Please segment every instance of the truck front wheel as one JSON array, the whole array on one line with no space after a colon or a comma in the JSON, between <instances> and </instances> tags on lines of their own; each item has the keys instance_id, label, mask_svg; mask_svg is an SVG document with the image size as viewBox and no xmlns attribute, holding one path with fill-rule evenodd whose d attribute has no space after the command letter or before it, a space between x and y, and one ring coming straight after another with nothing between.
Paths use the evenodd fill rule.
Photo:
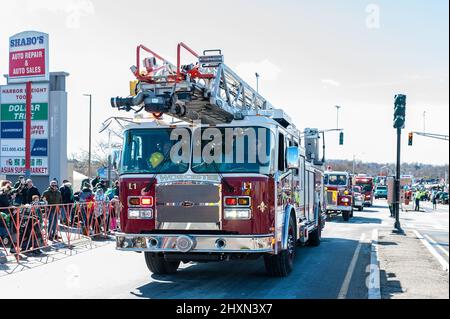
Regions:
<instances>
[{"instance_id":1,"label":"truck front wheel","mask_svg":"<svg viewBox=\"0 0 450 319\"><path fill-rule=\"evenodd\" d=\"M316 247L320 245L321 239L322 227L322 223L320 220L318 227L313 231L309 234L308 245L314 247Z\"/></svg>"},{"instance_id":2,"label":"truck front wheel","mask_svg":"<svg viewBox=\"0 0 450 319\"><path fill-rule=\"evenodd\" d=\"M180 262L170 262L165 260L163 256L156 253L145 252L145 258L146 264L149 270L153 273L157 275L164 275L175 274L180 264Z\"/></svg>"},{"instance_id":3,"label":"truck front wheel","mask_svg":"<svg viewBox=\"0 0 450 319\"><path fill-rule=\"evenodd\" d=\"M345 221L349 221L350 217L350 212L346 211L344 211L343 213L342 211L343 220Z\"/></svg>"},{"instance_id":4,"label":"truck front wheel","mask_svg":"<svg viewBox=\"0 0 450 319\"><path fill-rule=\"evenodd\" d=\"M266 270L269 275L275 277L286 277L292 272L296 253L296 246L295 223L291 217L289 224L288 237L287 250L282 250L279 254L275 255L268 255L264 256L264 261Z\"/></svg>"}]
</instances>

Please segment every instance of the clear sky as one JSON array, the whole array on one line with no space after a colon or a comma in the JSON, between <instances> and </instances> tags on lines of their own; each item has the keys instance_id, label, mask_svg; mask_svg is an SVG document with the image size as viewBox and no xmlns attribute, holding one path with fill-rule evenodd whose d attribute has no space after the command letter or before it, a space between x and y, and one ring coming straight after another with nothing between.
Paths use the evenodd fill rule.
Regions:
<instances>
[{"instance_id":1,"label":"clear sky","mask_svg":"<svg viewBox=\"0 0 450 319\"><path fill-rule=\"evenodd\" d=\"M128 68L135 63L135 46L142 43L168 57L176 57L176 44L181 40L197 50L222 48L226 64L233 68L251 84L255 83L254 74L256 70L260 75L260 91L274 106L286 109L299 127L336 128L336 105L341 105L340 126L346 130L345 146L338 146L338 135L328 135L328 157L380 162L395 162L395 132L392 127L394 94L407 93L407 124L403 140L403 161L442 164L449 163L448 143L415 136L413 147L406 147L407 131L423 131L424 113L427 132L449 134L449 4L448 0L345 1L327 0L306 1L292 0L216 0L129 1L83 0L24 0L6 1L0 0L0 74L6 74L8 69L8 37L27 29L50 33L50 66L52 71L66 71L71 74L68 81L69 101L69 131L68 142L69 154L88 148L88 100L82 93L93 93L94 112L93 117L95 132L105 118L116 114L110 107L109 98L128 94L128 81L133 78ZM104 135L95 133L94 140L107 139Z\"/></svg>"}]
</instances>

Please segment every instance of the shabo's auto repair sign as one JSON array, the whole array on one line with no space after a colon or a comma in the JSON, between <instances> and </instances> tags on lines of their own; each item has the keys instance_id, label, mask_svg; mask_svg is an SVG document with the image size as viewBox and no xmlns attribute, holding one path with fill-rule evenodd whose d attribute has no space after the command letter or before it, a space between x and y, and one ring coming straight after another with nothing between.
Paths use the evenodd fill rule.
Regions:
<instances>
[{"instance_id":1,"label":"shabo's auto repair sign","mask_svg":"<svg viewBox=\"0 0 450 319\"><path fill-rule=\"evenodd\" d=\"M9 76L8 83L23 83L29 81L49 81L49 38L48 34L32 31L26 31L12 36L9 40Z\"/></svg>"}]
</instances>

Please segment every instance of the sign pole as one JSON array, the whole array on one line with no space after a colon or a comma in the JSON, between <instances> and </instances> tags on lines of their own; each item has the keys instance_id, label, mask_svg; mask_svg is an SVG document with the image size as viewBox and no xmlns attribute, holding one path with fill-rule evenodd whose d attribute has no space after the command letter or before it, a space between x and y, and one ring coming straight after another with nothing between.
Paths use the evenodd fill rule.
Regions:
<instances>
[{"instance_id":1,"label":"sign pole","mask_svg":"<svg viewBox=\"0 0 450 319\"><path fill-rule=\"evenodd\" d=\"M26 133L25 138L26 136L25 143L25 174L27 180L31 177L31 125L32 109L31 105L32 95L32 82L28 81L26 84Z\"/></svg>"},{"instance_id":2,"label":"sign pole","mask_svg":"<svg viewBox=\"0 0 450 319\"><path fill-rule=\"evenodd\" d=\"M396 219L394 227L395 227L397 231L402 231L401 226L399 218L400 210L400 203L401 199L400 192L401 167L401 128L397 128L397 155L396 168L395 189L395 211L395 219Z\"/></svg>"}]
</instances>

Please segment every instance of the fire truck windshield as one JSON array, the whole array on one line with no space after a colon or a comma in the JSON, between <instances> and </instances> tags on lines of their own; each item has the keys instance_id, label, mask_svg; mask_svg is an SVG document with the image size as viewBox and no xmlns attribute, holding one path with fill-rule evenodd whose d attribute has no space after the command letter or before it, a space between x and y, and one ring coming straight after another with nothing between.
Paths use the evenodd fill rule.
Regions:
<instances>
[{"instance_id":1,"label":"fire truck windshield","mask_svg":"<svg viewBox=\"0 0 450 319\"><path fill-rule=\"evenodd\" d=\"M171 160L171 151L174 145L181 142L181 135L178 140L171 140L172 129L136 129L127 131L125 135L124 148L121 166L121 174L145 173L178 174L188 172L189 165L188 161L184 162L181 161L175 162ZM185 131L190 134L188 130Z\"/></svg>"},{"instance_id":2,"label":"fire truck windshield","mask_svg":"<svg viewBox=\"0 0 450 319\"><path fill-rule=\"evenodd\" d=\"M346 175L336 174L326 174L325 177L324 184L330 186L346 186L347 184L347 177Z\"/></svg>"},{"instance_id":3,"label":"fire truck windshield","mask_svg":"<svg viewBox=\"0 0 450 319\"><path fill-rule=\"evenodd\" d=\"M193 141L198 145L194 145L194 149L200 146L202 152L194 153L192 159L192 171L199 174L220 173L250 173L271 174L273 171L273 159L275 158L274 137L269 129L260 127L247 127L239 128L227 127L223 128L202 129L202 140Z\"/></svg>"}]
</instances>

